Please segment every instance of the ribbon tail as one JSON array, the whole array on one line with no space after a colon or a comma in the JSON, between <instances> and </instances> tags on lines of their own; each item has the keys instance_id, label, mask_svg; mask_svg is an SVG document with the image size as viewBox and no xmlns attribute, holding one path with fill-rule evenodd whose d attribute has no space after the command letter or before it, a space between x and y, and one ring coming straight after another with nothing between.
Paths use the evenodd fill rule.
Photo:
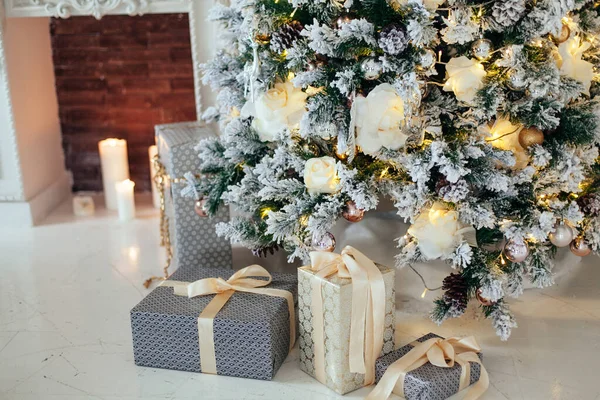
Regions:
<instances>
[{"instance_id":1,"label":"ribbon tail","mask_svg":"<svg viewBox=\"0 0 600 400\"><path fill-rule=\"evenodd\" d=\"M319 277L315 276L312 280L312 289L311 304L313 323L313 329L312 336L314 347L314 356L315 376L317 380L323 384L326 384L325 358L324 337L324 321L322 297L321 291L322 281Z\"/></svg>"},{"instance_id":2,"label":"ribbon tail","mask_svg":"<svg viewBox=\"0 0 600 400\"><path fill-rule=\"evenodd\" d=\"M214 335L214 319L217 314L227 302L233 294L234 290L232 290L217 294L205 308L199 316L197 322L198 326L199 344L201 369L202 373L217 374Z\"/></svg>"},{"instance_id":3,"label":"ribbon tail","mask_svg":"<svg viewBox=\"0 0 600 400\"><path fill-rule=\"evenodd\" d=\"M476 353L472 352L468 352L460 355L461 358L467 362L472 362L476 363L480 365L480 379L474 384L469 388L468 388L463 400L477 400L488 390L489 386L489 376L485 368Z\"/></svg>"}]
</instances>

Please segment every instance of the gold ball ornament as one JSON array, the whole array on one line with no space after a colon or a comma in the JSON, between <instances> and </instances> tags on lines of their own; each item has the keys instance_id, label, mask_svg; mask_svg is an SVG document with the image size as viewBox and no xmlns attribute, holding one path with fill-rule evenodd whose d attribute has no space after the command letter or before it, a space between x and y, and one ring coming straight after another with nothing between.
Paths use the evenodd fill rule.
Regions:
<instances>
[{"instance_id":1,"label":"gold ball ornament","mask_svg":"<svg viewBox=\"0 0 600 400\"><path fill-rule=\"evenodd\" d=\"M201 217L208 217L208 210L207 199L205 199L207 198L197 199L194 206L194 210L197 215Z\"/></svg>"},{"instance_id":2,"label":"gold ball ornament","mask_svg":"<svg viewBox=\"0 0 600 400\"><path fill-rule=\"evenodd\" d=\"M334 252L336 245L336 240L333 234L326 232L323 236L313 235L312 240L312 248L316 251Z\"/></svg>"},{"instance_id":3,"label":"gold ball ornament","mask_svg":"<svg viewBox=\"0 0 600 400\"><path fill-rule=\"evenodd\" d=\"M557 36L552 35L553 39L558 43L562 43L568 40L570 36L571 32L571 31L568 25L564 24L563 23L560 34Z\"/></svg>"},{"instance_id":4,"label":"gold ball ornament","mask_svg":"<svg viewBox=\"0 0 600 400\"><path fill-rule=\"evenodd\" d=\"M520 242L512 240L509 240L506 244L503 251L505 257L510 261L514 263L518 263L522 262L529 256L530 252L528 244L524 241Z\"/></svg>"},{"instance_id":5,"label":"gold ball ornament","mask_svg":"<svg viewBox=\"0 0 600 400\"><path fill-rule=\"evenodd\" d=\"M354 202L355 201L347 201L344 209L341 215L348 221L354 223L361 221L364 217L364 209L358 208Z\"/></svg>"},{"instance_id":6,"label":"gold ball ornament","mask_svg":"<svg viewBox=\"0 0 600 400\"><path fill-rule=\"evenodd\" d=\"M587 242L586 242L584 237L580 236L578 236L571 242L570 247L571 252L575 255L580 257L584 257L589 255L592 251L590 247Z\"/></svg>"},{"instance_id":7,"label":"gold ball ornament","mask_svg":"<svg viewBox=\"0 0 600 400\"><path fill-rule=\"evenodd\" d=\"M270 43L270 39L271 39L270 35L266 34L256 34L254 37L254 41L259 44L262 45L266 45Z\"/></svg>"},{"instance_id":8,"label":"gold ball ornament","mask_svg":"<svg viewBox=\"0 0 600 400\"><path fill-rule=\"evenodd\" d=\"M549 233L549 239L552 244L558 247L565 247L570 245L573 240L574 236L573 229L569 226L564 223L565 222L561 222L554 227L554 232Z\"/></svg>"},{"instance_id":9,"label":"gold ball ornament","mask_svg":"<svg viewBox=\"0 0 600 400\"><path fill-rule=\"evenodd\" d=\"M480 288L478 288L476 292L476 297L479 302L483 305L486 306L490 306L494 304L496 302L490 301L492 300L486 298L482 296L482 289Z\"/></svg>"},{"instance_id":10,"label":"gold ball ornament","mask_svg":"<svg viewBox=\"0 0 600 400\"><path fill-rule=\"evenodd\" d=\"M541 145L544 141L544 136L543 132L539 129L535 127L531 127L527 128L523 128L519 134L519 142L522 147L526 149L534 145Z\"/></svg>"},{"instance_id":11,"label":"gold ball ornament","mask_svg":"<svg viewBox=\"0 0 600 400\"><path fill-rule=\"evenodd\" d=\"M336 21L336 24L338 28L341 28L343 25L348 23L352 21L353 18L347 13L342 13L344 14L340 15Z\"/></svg>"},{"instance_id":12,"label":"gold ball ornament","mask_svg":"<svg viewBox=\"0 0 600 400\"><path fill-rule=\"evenodd\" d=\"M481 38L474 42L472 46L472 50L474 57L480 61L484 61L490 58L493 48L492 42L490 40Z\"/></svg>"}]
</instances>

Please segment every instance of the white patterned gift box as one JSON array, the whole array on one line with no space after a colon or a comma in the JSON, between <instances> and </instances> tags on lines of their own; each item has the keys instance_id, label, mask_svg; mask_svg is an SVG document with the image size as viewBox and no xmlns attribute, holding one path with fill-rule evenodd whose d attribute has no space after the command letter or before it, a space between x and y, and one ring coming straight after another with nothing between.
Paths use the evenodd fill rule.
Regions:
<instances>
[{"instance_id":1,"label":"white patterned gift box","mask_svg":"<svg viewBox=\"0 0 600 400\"><path fill-rule=\"evenodd\" d=\"M290 347L290 315L286 299L261 294L236 291L213 318L214 352L217 374L252 379L271 380L288 355ZM201 342L206 340L205 336L199 337L198 317L216 295L207 295L191 298L175 295L173 287L158 286L130 311L135 364L139 366L195 372L203 372L200 351ZM219 277L227 279L234 273L229 269L201 268L183 268L177 270L167 281L193 282L201 279ZM266 288L286 290L292 294L295 304L297 300L297 278L296 274L272 273L273 280Z\"/></svg>"},{"instance_id":2,"label":"white patterned gift box","mask_svg":"<svg viewBox=\"0 0 600 400\"><path fill-rule=\"evenodd\" d=\"M325 350L324 359L326 378L325 385L339 394L344 394L365 386L365 374L351 372L349 352L351 325L352 280L334 275L324 279L324 284L322 285L324 336L325 341L324 346ZM312 283L316 273L309 267L303 267L298 269L299 303L298 315L299 319L299 334L300 366L303 371L318 379L315 367L315 352L313 316L311 305L312 289ZM385 286L385 321L382 352L375 357L391 352L394 348L395 324L395 291L394 287L395 271L387 267L376 264L381 272Z\"/></svg>"},{"instance_id":3,"label":"white patterned gift box","mask_svg":"<svg viewBox=\"0 0 600 400\"><path fill-rule=\"evenodd\" d=\"M173 252L171 267L176 268L183 266L231 268L232 262L232 252L230 242L226 239L218 237L215 232L215 225L219 222L225 222L229 220L229 207L222 205L216 215L210 218L198 216L194 210L195 200L181 195L181 191L185 185L183 177L187 172L198 173L201 161L195 148L200 140L215 136L215 133L201 122L186 122L182 123L156 125L156 140L160 162L164 165L167 176L165 192L165 211L168 219L170 242Z\"/></svg>"},{"instance_id":4,"label":"white patterned gift box","mask_svg":"<svg viewBox=\"0 0 600 400\"><path fill-rule=\"evenodd\" d=\"M433 365L430 363L426 363L418 368L407 373L403 383L404 398L408 400L444 400L454 395L459 392L462 367L457 362L452 368L444 368ZM388 368L388 367L411 351L414 347L415 343L411 343L379 358L376 362L376 380L378 383ZM481 365L470 361L470 385L479 381L481 373ZM430 339L442 337L431 333L421 337L416 342L424 342ZM482 359L482 354L478 353L479 358Z\"/></svg>"}]
</instances>

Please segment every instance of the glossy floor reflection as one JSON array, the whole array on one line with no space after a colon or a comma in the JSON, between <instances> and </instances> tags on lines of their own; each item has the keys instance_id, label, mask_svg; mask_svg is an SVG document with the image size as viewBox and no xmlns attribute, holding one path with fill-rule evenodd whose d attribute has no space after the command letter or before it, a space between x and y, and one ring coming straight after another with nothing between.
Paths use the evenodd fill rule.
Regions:
<instances>
[{"instance_id":1,"label":"glossy floor reflection","mask_svg":"<svg viewBox=\"0 0 600 400\"><path fill-rule=\"evenodd\" d=\"M129 399L280 399L295 400L340 398L298 369L296 350L291 354L273 382L265 382L136 367L133 362L128 311L148 292L141 286L145 278L160 272L164 256L159 244L157 212L148 206L149 199L138 200L138 218L131 223L119 223L115 214L99 211L95 218L79 219L72 217L68 203L49 218L45 225L32 229L0 229L0 399L30 400ZM446 336L475 334L484 348L484 360L491 377L491 387L484 400L510 399L535 400L561 399L574 400L600 400L598 369L600 354L600 259L589 257L582 261L563 253L562 269L567 271L553 288L544 291L530 290L511 304L520 324L507 343L497 339L488 321L484 320L475 306L464 318L437 327L426 318L435 292L421 299L423 286L411 270L400 270L397 275L397 343L404 344L429 331ZM392 239L403 234L401 224L389 214L351 225L342 222L334 232L340 245L351 243L379 262L390 264L394 253ZM437 286L448 270L444 265L419 266L430 286ZM282 263L285 258L279 254L262 263L272 270L294 269ZM246 250L236 249L236 266L241 267L253 261ZM353 399L363 398L370 389L363 389L343 397Z\"/></svg>"}]
</instances>

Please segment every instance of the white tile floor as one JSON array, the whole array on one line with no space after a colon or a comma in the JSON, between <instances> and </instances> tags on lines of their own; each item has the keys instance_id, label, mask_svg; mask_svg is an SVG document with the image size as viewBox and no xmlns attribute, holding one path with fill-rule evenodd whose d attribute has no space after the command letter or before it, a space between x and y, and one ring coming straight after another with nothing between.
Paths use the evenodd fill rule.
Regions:
<instances>
[{"instance_id":1,"label":"white tile floor","mask_svg":"<svg viewBox=\"0 0 600 400\"><path fill-rule=\"evenodd\" d=\"M0 226L0 399L30 400L129 399L284 399L291 400L339 398L298 369L295 349L272 383L136 367L133 362L128 311L148 292L141 286L144 279L159 272L164 255L158 244L157 213L148 207L140 207L137 221L126 224L119 223L113 214L101 212L94 218L77 220L70 215L68 204L50 217L46 225L31 229L10 229ZM563 263L571 271L547 291L528 290L520 299L511 301L520 325L508 343L500 342L475 308L464 318L436 327L426 317L434 293L421 300L422 287L413 273L407 270L398 272L398 342L404 344L429 331L448 336L475 334L485 350L485 362L491 378L491 387L483 400L511 399L534 400L562 399L569 400L600 400L600 260L589 257L581 262L567 254ZM370 218L356 225L338 227L336 235L340 244L353 243L377 260L389 264L394 251L385 240L401 235L398 221ZM421 267L433 287L446 273L445 265ZM249 262L248 252L237 250L235 263L241 267ZM273 269L284 268L276 256L263 263ZM344 397L352 399L362 398L370 389L363 389Z\"/></svg>"}]
</instances>

